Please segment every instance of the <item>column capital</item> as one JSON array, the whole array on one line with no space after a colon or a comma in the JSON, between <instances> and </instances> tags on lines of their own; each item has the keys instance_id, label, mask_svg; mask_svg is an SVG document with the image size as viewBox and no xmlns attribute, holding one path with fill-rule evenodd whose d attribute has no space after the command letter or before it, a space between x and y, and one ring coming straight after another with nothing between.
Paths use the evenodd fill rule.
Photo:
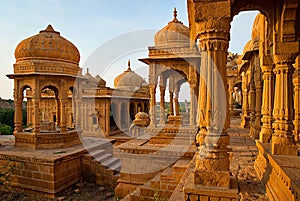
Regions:
<instances>
[{"instance_id":1,"label":"column capital","mask_svg":"<svg viewBox=\"0 0 300 201\"><path fill-rule=\"evenodd\" d=\"M279 54L274 54L274 62L276 65L277 67L277 64L291 64L295 63L295 60L298 54L299 53L281 53Z\"/></svg>"}]
</instances>

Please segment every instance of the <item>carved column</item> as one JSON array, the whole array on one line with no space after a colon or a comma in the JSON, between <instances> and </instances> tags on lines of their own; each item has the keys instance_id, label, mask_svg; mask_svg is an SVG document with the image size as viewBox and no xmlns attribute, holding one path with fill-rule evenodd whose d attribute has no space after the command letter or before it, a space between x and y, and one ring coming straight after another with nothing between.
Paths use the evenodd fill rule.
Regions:
<instances>
[{"instance_id":1,"label":"carved column","mask_svg":"<svg viewBox=\"0 0 300 201\"><path fill-rule=\"evenodd\" d=\"M15 89L15 98L14 102L15 106L14 121L15 129L14 127L14 132L17 133L22 132L22 99L23 98L19 97L19 90L17 89Z\"/></svg>"},{"instance_id":2,"label":"carved column","mask_svg":"<svg viewBox=\"0 0 300 201\"><path fill-rule=\"evenodd\" d=\"M262 78L263 80L263 85L262 106L262 117L261 122L262 120L262 126L260 134L259 139L262 143L266 143L270 142L273 131L272 128L272 119L273 99L273 78L272 65L270 64L268 65L263 65L261 66L263 74Z\"/></svg>"},{"instance_id":3,"label":"carved column","mask_svg":"<svg viewBox=\"0 0 300 201\"><path fill-rule=\"evenodd\" d=\"M175 94L174 100L175 108L175 116L179 116L180 115L179 106L179 99L178 101L179 95L179 90L180 90L178 86L177 85L174 92Z\"/></svg>"},{"instance_id":4,"label":"carved column","mask_svg":"<svg viewBox=\"0 0 300 201\"><path fill-rule=\"evenodd\" d=\"M298 149L295 143L293 135L292 136L293 125L292 121L293 117L293 90L292 79L293 67L292 65L295 59L294 55L286 53L283 53L274 55L275 69L273 70L276 77L274 105L273 113L274 121L273 125L274 131L272 138L272 154L281 155L298 155Z\"/></svg>"},{"instance_id":5,"label":"carved column","mask_svg":"<svg viewBox=\"0 0 300 201\"><path fill-rule=\"evenodd\" d=\"M232 79L231 81L230 79L228 91L229 95L229 111L233 111L233 104L234 106L233 96L234 88Z\"/></svg>"},{"instance_id":6,"label":"carved column","mask_svg":"<svg viewBox=\"0 0 300 201\"><path fill-rule=\"evenodd\" d=\"M61 118L61 132L66 132L66 126L67 120L66 107L67 99L61 99L60 101L60 105L61 109L60 107L61 116L60 114Z\"/></svg>"},{"instance_id":7,"label":"carved column","mask_svg":"<svg viewBox=\"0 0 300 201\"><path fill-rule=\"evenodd\" d=\"M59 98L57 96L56 101L56 126L59 127L61 126L61 117L60 113L61 109Z\"/></svg>"},{"instance_id":8,"label":"carved column","mask_svg":"<svg viewBox=\"0 0 300 201\"><path fill-rule=\"evenodd\" d=\"M165 124L165 88L164 86L160 86L160 124Z\"/></svg>"},{"instance_id":9,"label":"carved column","mask_svg":"<svg viewBox=\"0 0 300 201\"><path fill-rule=\"evenodd\" d=\"M32 121L33 125L33 132L36 133L40 133L40 112L39 107L40 99L35 97L36 98L32 98L33 108L33 117Z\"/></svg>"},{"instance_id":10,"label":"carved column","mask_svg":"<svg viewBox=\"0 0 300 201\"><path fill-rule=\"evenodd\" d=\"M150 126L152 127L156 127L156 113L155 109L156 103L155 97L156 91L156 85L151 84L150 86L149 84L150 94L150 112L149 110L150 118Z\"/></svg>"},{"instance_id":11,"label":"carved column","mask_svg":"<svg viewBox=\"0 0 300 201\"><path fill-rule=\"evenodd\" d=\"M173 91L170 90L169 92L170 100L170 108L169 115L172 115L170 116L174 115L173 99Z\"/></svg>"},{"instance_id":12,"label":"carved column","mask_svg":"<svg viewBox=\"0 0 300 201\"><path fill-rule=\"evenodd\" d=\"M294 94L294 107L295 111L293 125L294 123L294 132L293 132L295 140L298 141L300 140L300 56L298 56L296 60L295 67L295 71L293 76Z\"/></svg>"},{"instance_id":13,"label":"carved column","mask_svg":"<svg viewBox=\"0 0 300 201\"><path fill-rule=\"evenodd\" d=\"M196 101L195 92L196 84L190 84L190 125L193 126L195 125L195 114L196 110L195 107Z\"/></svg>"},{"instance_id":14,"label":"carved column","mask_svg":"<svg viewBox=\"0 0 300 201\"><path fill-rule=\"evenodd\" d=\"M249 97L249 101L250 119L250 133L249 135L254 138L255 136L255 127L254 129L255 121L255 110L256 94L256 90L254 79L254 73L253 64L249 67L251 67L250 78L250 84Z\"/></svg>"},{"instance_id":15,"label":"carved column","mask_svg":"<svg viewBox=\"0 0 300 201\"><path fill-rule=\"evenodd\" d=\"M244 128L249 127L249 105L248 88L248 79L247 74L246 72L242 72L242 93L243 97L242 110L242 118L241 127Z\"/></svg>"},{"instance_id":16,"label":"carved column","mask_svg":"<svg viewBox=\"0 0 300 201\"><path fill-rule=\"evenodd\" d=\"M254 137L255 139L259 139L259 135L261 128L261 112L262 98L262 94L261 75L261 70L260 70L258 57L255 57L255 76L254 74L255 82L255 92L256 90L255 99L255 112L254 131Z\"/></svg>"},{"instance_id":17,"label":"carved column","mask_svg":"<svg viewBox=\"0 0 300 201\"><path fill-rule=\"evenodd\" d=\"M201 55L200 78L198 105L198 118L200 130L196 137L199 144L194 175L194 182L197 184L208 186L230 187L229 156L227 152L227 146L229 143L229 135L227 134L228 120L228 98L227 77L226 68L227 52L229 41L229 37L230 17L223 17L221 18L217 18L204 22L203 26L204 28L203 32L198 33L200 37L199 46L202 50Z\"/></svg>"}]
</instances>

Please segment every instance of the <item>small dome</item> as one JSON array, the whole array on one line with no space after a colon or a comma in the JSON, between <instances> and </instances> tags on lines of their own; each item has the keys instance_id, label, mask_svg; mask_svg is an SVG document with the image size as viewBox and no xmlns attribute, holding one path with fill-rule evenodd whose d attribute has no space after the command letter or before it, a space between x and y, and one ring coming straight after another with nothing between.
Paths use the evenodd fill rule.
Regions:
<instances>
[{"instance_id":1,"label":"small dome","mask_svg":"<svg viewBox=\"0 0 300 201\"><path fill-rule=\"evenodd\" d=\"M88 80L89 83L98 87L105 87L106 85L106 81L104 80L98 75L95 77L94 77L89 73L89 69L87 67L87 71L84 77Z\"/></svg>"},{"instance_id":2,"label":"small dome","mask_svg":"<svg viewBox=\"0 0 300 201\"><path fill-rule=\"evenodd\" d=\"M138 112L135 116L135 120L149 120L149 115L147 113L143 112Z\"/></svg>"},{"instance_id":3,"label":"small dome","mask_svg":"<svg viewBox=\"0 0 300 201\"><path fill-rule=\"evenodd\" d=\"M261 27L260 29L261 23L263 20L263 15L259 13L259 15L258 13L253 23L252 32L251 36L254 41L255 39L260 37L260 33Z\"/></svg>"},{"instance_id":4,"label":"small dome","mask_svg":"<svg viewBox=\"0 0 300 201\"><path fill-rule=\"evenodd\" d=\"M48 25L46 29L39 32L39 34L33 36L23 40L17 46L15 50L15 55L16 61L31 60L41 60L60 61L78 64L80 60L80 55L78 50L75 45L66 39L60 36L59 32L55 31L51 25Z\"/></svg>"},{"instance_id":5,"label":"small dome","mask_svg":"<svg viewBox=\"0 0 300 201\"><path fill-rule=\"evenodd\" d=\"M141 88L147 84L144 79L133 71L131 70L130 65L130 61L128 61L128 69L114 79L114 87L119 89L130 90L137 90Z\"/></svg>"},{"instance_id":6,"label":"small dome","mask_svg":"<svg viewBox=\"0 0 300 201\"><path fill-rule=\"evenodd\" d=\"M98 75L97 74L95 78L97 79L97 83L98 81L97 87L105 87L106 85L106 81Z\"/></svg>"},{"instance_id":7,"label":"small dome","mask_svg":"<svg viewBox=\"0 0 300 201\"><path fill-rule=\"evenodd\" d=\"M243 51L243 55L248 51L254 50L253 49L253 40L249 40L244 47Z\"/></svg>"},{"instance_id":8,"label":"small dome","mask_svg":"<svg viewBox=\"0 0 300 201\"><path fill-rule=\"evenodd\" d=\"M154 42L156 47L179 47L188 46L190 45L189 32L189 28L185 26L182 22L177 19L177 12L175 7L174 9L174 19L166 26L155 34Z\"/></svg>"}]
</instances>

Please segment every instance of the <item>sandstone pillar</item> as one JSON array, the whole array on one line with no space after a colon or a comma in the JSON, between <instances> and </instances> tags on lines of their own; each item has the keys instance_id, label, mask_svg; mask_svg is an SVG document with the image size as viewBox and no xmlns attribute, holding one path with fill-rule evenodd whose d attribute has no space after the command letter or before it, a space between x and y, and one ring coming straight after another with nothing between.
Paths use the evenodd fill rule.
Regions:
<instances>
[{"instance_id":1,"label":"sandstone pillar","mask_svg":"<svg viewBox=\"0 0 300 201\"><path fill-rule=\"evenodd\" d=\"M160 124L165 124L165 88L164 86L160 86Z\"/></svg>"},{"instance_id":2,"label":"sandstone pillar","mask_svg":"<svg viewBox=\"0 0 300 201\"><path fill-rule=\"evenodd\" d=\"M254 130L254 136L252 136L256 139L259 139L259 135L261 128L261 114L262 96L262 92L261 77L261 73L260 68L258 64L258 58L256 58L255 61L256 65L255 66L256 70L255 71L255 92L256 90L255 99L255 113Z\"/></svg>"},{"instance_id":3,"label":"sandstone pillar","mask_svg":"<svg viewBox=\"0 0 300 201\"><path fill-rule=\"evenodd\" d=\"M60 108L61 112L61 132L66 132L66 125L67 121L66 106L67 100L65 99L61 99L60 102L61 110Z\"/></svg>"},{"instance_id":4,"label":"sandstone pillar","mask_svg":"<svg viewBox=\"0 0 300 201\"><path fill-rule=\"evenodd\" d=\"M156 91L156 85L151 84L149 85L150 93L150 112L149 110L150 118L150 126L152 127L156 127L156 109L155 111L156 103L155 97Z\"/></svg>"},{"instance_id":5,"label":"sandstone pillar","mask_svg":"<svg viewBox=\"0 0 300 201\"><path fill-rule=\"evenodd\" d=\"M33 127L33 132L36 133L40 133L40 112L39 107L40 99L35 97L32 99L33 107L33 114L34 112L32 121Z\"/></svg>"},{"instance_id":6,"label":"sandstone pillar","mask_svg":"<svg viewBox=\"0 0 300 201\"><path fill-rule=\"evenodd\" d=\"M179 95L179 88L177 85L174 92L175 94L174 100L175 108L175 116L179 116L180 115L179 106L179 99L178 101Z\"/></svg>"},{"instance_id":7,"label":"sandstone pillar","mask_svg":"<svg viewBox=\"0 0 300 201\"><path fill-rule=\"evenodd\" d=\"M249 99L248 94L249 96L248 89L248 80L246 72L242 72L242 93L243 97L242 108L242 118L241 127L244 128L249 127Z\"/></svg>"},{"instance_id":8,"label":"sandstone pillar","mask_svg":"<svg viewBox=\"0 0 300 201\"><path fill-rule=\"evenodd\" d=\"M82 105L82 101L80 100L75 100L76 107L75 120L75 128L79 130L81 130L81 120L82 116L81 118ZM109 113L109 108L108 111Z\"/></svg>"},{"instance_id":9,"label":"sandstone pillar","mask_svg":"<svg viewBox=\"0 0 300 201\"><path fill-rule=\"evenodd\" d=\"M249 102L250 118L250 133L249 135L254 138L255 138L255 130L254 126L255 122L255 109L256 95L254 77L253 69L251 69L250 82L249 98Z\"/></svg>"},{"instance_id":10,"label":"sandstone pillar","mask_svg":"<svg viewBox=\"0 0 300 201\"><path fill-rule=\"evenodd\" d=\"M230 81L229 84L228 92L229 94L229 111L233 111L234 105L233 97L234 87L232 81Z\"/></svg>"},{"instance_id":11,"label":"sandstone pillar","mask_svg":"<svg viewBox=\"0 0 300 201\"><path fill-rule=\"evenodd\" d=\"M293 63L295 58L292 54L286 53L283 53L274 55L275 69L273 70L276 77L274 105L273 113L274 121L273 125L274 131L272 138L272 154L281 155L298 155L298 149L295 143L294 138L292 134L293 126L292 120L293 116L293 87L292 83Z\"/></svg>"},{"instance_id":12,"label":"sandstone pillar","mask_svg":"<svg viewBox=\"0 0 300 201\"><path fill-rule=\"evenodd\" d=\"M293 125L294 123L294 132L293 132L295 140L298 141L300 140L300 56L298 56L296 60L295 67L295 71L293 76L294 94L294 107L295 111Z\"/></svg>"},{"instance_id":13,"label":"sandstone pillar","mask_svg":"<svg viewBox=\"0 0 300 201\"><path fill-rule=\"evenodd\" d=\"M56 118L57 116L56 120L57 122L56 121L56 126L59 127L61 126L61 117L60 113L61 109L60 102L58 98L56 98L56 105L57 103L56 108Z\"/></svg>"},{"instance_id":14,"label":"sandstone pillar","mask_svg":"<svg viewBox=\"0 0 300 201\"><path fill-rule=\"evenodd\" d=\"M228 95L227 80L226 65L228 44L229 37L230 17L224 17L215 19L203 24L207 26L203 31L199 33L199 46L202 50L201 55L200 78L198 105L198 118L200 130L196 137L199 144L194 175L194 183L206 186L211 186L230 187L229 158L227 151L227 146L229 143L229 136L226 130L228 126Z\"/></svg>"},{"instance_id":15,"label":"sandstone pillar","mask_svg":"<svg viewBox=\"0 0 300 201\"><path fill-rule=\"evenodd\" d=\"M196 109L195 107L196 103L196 99L195 94L196 84L190 84L190 125L193 126L195 125L195 115Z\"/></svg>"},{"instance_id":16,"label":"sandstone pillar","mask_svg":"<svg viewBox=\"0 0 300 201\"><path fill-rule=\"evenodd\" d=\"M15 108L14 121L15 129L14 127L14 132L17 133L22 132L22 99L18 97L19 98L15 98L14 105L15 103Z\"/></svg>"},{"instance_id":17,"label":"sandstone pillar","mask_svg":"<svg viewBox=\"0 0 300 201\"><path fill-rule=\"evenodd\" d=\"M172 115L170 116L174 115L173 99L173 91L170 90L169 92L170 100L170 110L169 108L170 112L169 110L169 115Z\"/></svg>"},{"instance_id":18,"label":"sandstone pillar","mask_svg":"<svg viewBox=\"0 0 300 201\"><path fill-rule=\"evenodd\" d=\"M261 122L262 120L262 126L260 134L259 139L262 143L266 143L270 142L273 131L272 128L272 119L273 99L273 78L272 65L270 64L268 65L263 65L261 66L263 74L262 78L263 80L263 85L262 106L262 117Z\"/></svg>"}]
</instances>

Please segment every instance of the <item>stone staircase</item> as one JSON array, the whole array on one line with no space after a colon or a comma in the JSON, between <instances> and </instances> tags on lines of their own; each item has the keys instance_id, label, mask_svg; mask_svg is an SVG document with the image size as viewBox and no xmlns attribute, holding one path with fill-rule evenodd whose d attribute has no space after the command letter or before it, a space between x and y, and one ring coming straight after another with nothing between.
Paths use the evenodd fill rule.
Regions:
<instances>
[{"instance_id":1,"label":"stone staircase","mask_svg":"<svg viewBox=\"0 0 300 201\"><path fill-rule=\"evenodd\" d=\"M190 162L190 160L186 159L180 159L171 167L166 168L162 173L158 174L152 179L147 182L142 186L138 188L132 193L127 195L123 200L128 201L154 200L168 200L179 183L187 168Z\"/></svg>"},{"instance_id":2,"label":"stone staircase","mask_svg":"<svg viewBox=\"0 0 300 201\"><path fill-rule=\"evenodd\" d=\"M95 182L99 185L108 187L114 189L117 184L117 180L119 179L121 167L121 160L113 156L113 148L111 142L107 140L92 142L85 144L85 147L88 152L82 158L82 170L84 179Z\"/></svg>"}]
</instances>

